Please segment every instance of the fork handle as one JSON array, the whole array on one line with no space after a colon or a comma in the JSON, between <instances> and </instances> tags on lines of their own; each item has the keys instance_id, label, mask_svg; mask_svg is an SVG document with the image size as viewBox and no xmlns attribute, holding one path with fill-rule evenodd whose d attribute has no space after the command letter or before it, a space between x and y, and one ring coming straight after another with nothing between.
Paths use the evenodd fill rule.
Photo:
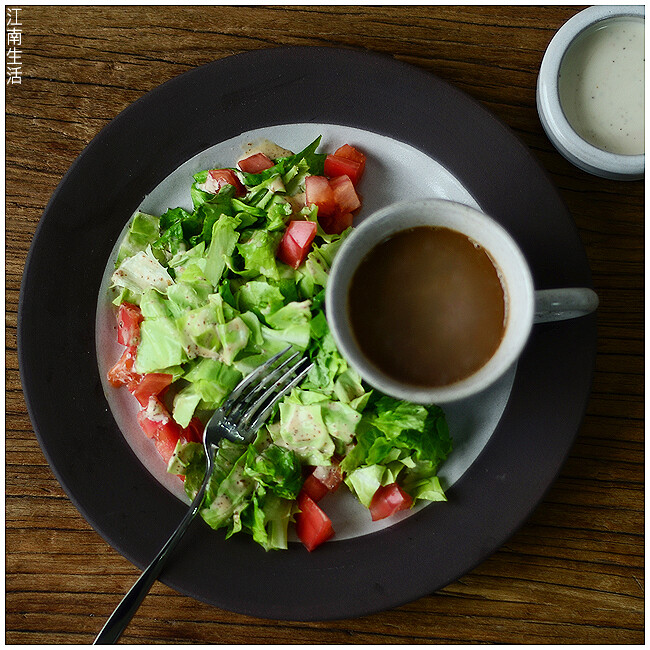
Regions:
<instances>
[{"instance_id":1,"label":"fork handle","mask_svg":"<svg viewBox=\"0 0 650 650\"><path fill-rule=\"evenodd\" d=\"M113 612L96 638L93 644L115 644L122 634L160 573L165 563L195 517L199 510L211 472L206 472L206 478L194 499L189 509L176 529L154 559L141 575Z\"/></svg>"}]
</instances>

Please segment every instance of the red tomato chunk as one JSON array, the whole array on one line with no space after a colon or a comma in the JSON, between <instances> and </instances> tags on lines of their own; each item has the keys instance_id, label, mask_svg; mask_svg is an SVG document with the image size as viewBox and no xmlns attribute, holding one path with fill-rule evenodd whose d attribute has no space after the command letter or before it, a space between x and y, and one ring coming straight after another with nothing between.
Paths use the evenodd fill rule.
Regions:
<instances>
[{"instance_id":1,"label":"red tomato chunk","mask_svg":"<svg viewBox=\"0 0 650 650\"><path fill-rule=\"evenodd\" d=\"M350 145L346 144L336 150L335 154L330 154L326 157L324 165L324 173L330 177L336 177L342 175L347 175L351 180L355 186L359 183L364 172L366 159L365 155Z\"/></svg>"},{"instance_id":2,"label":"red tomato chunk","mask_svg":"<svg viewBox=\"0 0 650 650\"><path fill-rule=\"evenodd\" d=\"M130 390L134 396L142 406L147 407L150 397L157 397L173 382L173 375L162 373L149 373L142 376L140 380Z\"/></svg>"},{"instance_id":3,"label":"red tomato chunk","mask_svg":"<svg viewBox=\"0 0 650 650\"><path fill-rule=\"evenodd\" d=\"M323 497L332 492L336 491L342 482L342 473L338 465L333 465L329 466L319 466L315 467L305 480L303 484L302 491L315 502L320 501Z\"/></svg>"},{"instance_id":4,"label":"red tomato chunk","mask_svg":"<svg viewBox=\"0 0 650 650\"><path fill-rule=\"evenodd\" d=\"M353 216L351 212L346 214L324 217L318 219L320 225L324 232L328 234L340 234L353 225Z\"/></svg>"},{"instance_id":5,"label":"red tomato chunk","mask_svg":"<svg viewBox=\"0 0 650 650\"><path fill-rule=\"evenodd\" d=\"M311 473L305 480L301 489L301 493L304 493L316 503L329 493L329 489Z\"/></svg>"},{"instance_id":6,"label":"red tomato chunk","mask_svg":"<svg viewBox=\"0 0 650 650\"><path fill-rule=\"evenodd\" d=\"M366 160L366 156L356 148L348 144L344 144L335 151L334 154L339 157L348 159L359 163L365 165Z\"/></svg>"},{"instance_id":7,"label":"red tomato chunk","mask_svg":"<svg viewBox=\"0 0 650 650\"><path fill-rule=\"evenodd\" d=\"M198 418L193 418L187 428L183 429L178 423L174 421L164 405L156 399L152 407L141 410L137 415L138 422L146 435L153 440L158 452L166 463L168 463L174 451L179 440L197 442L201 442L203 429L203 425Z\"/></svg>"},{"instance_id":8,"label":"red tomato chunk","mask_svg":"<svg viewBox=\"0 0 650 650\"><path fill-rule=\"evenodd\" d=\"M373 496L369 508L373 522L388 517L401 510L410 508L413 502L412 497L408 494L396 483L393 483L388 485L379 487Z\"/></svg>"},{"instance_id":9,"label":"red tomato chunk","mask_svg":"<svg viewBox=\"0 0 650 650\"><path fill-rule=\"evenodd\" d=\"M329 539L334 535L334 531L331 521L318 505L305 493L301 493L298 498L298 506L301 510L296 516L296 521L295 526L297 535L307 550L311 552L321 544Z\"/></svg>"},{"instance_id":10,"label":"red tomato chunk","mask_svg":"<svg viewBox=\"0 0 650 650\"><path fill-rule=\"evenodd\" d=\"M136 305L126 302L120 303L118 314L118 330L117 337L118 343L127 346L137 346L140 339L140 325L143 320L143 317L140 308Z\"/></svg>"},{"instance_id":11,"label":"red tomato chunk","mask_svg":"<svg viewBox=\"0 0 650 650\"><path fill-rule=\"evenodd\" d=\"M360 180L362 172L360 163L331 154L326 157L324 167L324 171L327 176L334 177L342 175L346 175L351 178L355 186Z\"/></svg>"},{"instance_id":12,"label":"red tomato chunk","mask_svg":"<svg viewBox=\"0 0 650 650\"><path fill-rule=\"evenodd\" d=\"M310 221L295 220L290 222L278 247L277 256L281 261L296 269L304 262L310 250L317 231L317 223Z\"/></svg>"},{"instance_id":13,"label":"red tomato chunk","mask_svg":"<svg viewBox=\"0 0 650 650\"><path fill-rule=\"evenodd\" d=\"M335 491L340 485L343 479L342 472L338 464L333 464L328 466L318 466L313 470L312 475L326 487L330 491Z\"/></svg>"},{"instance_id":14,"label":"red tomato chunk","mask_svg":"<svg viewBox=\"0 0 650 650\"><path fill-rule=\"evenodd\" d=\"M257 153L239 161L238 166L243 172L255 174L259 173L274 166L274 162L267 156L263 153Z\"/></svg>"},{"instance_id":15,"label":"red tomato chunk","mask_svg":"<svg viewBox=\"0 0 650 650\"><path fill-rule=\"evenodd\" d=\"M353 212L361 207L361 202L356 192L353 184L349 176L344 175L330 179L329 183L334 195L338 208L338 213L343 214Z\"/></svg>"},{"instance_id":16,"label":"red tomato chunk","mask_svg":"<svg viewBox=\"0 0 650 650\"><path fill-rule=\"evenodd\" d=\"M231 185L235 187L235 196L242 196L247 192L235 173L230 169L216 169L214 170L209 170L205 183L205 191L210 193L217 194L224 185Z\"/></svg>"},{"instance_id":17,"label":"red tomato chunk","mask_svg":"<svg viewBox=\"0 0 650 650\"><path fill-rule=\"evenodd\" d=\"M289 223L287 230L288 235L302 248L308 248L314 240L317 230L317 225L314 221L298 220L294 220Z\"/></svg>"},{"instance_id":18,"label":"red tomato chunk","mask_svg":"<svg viewBox=\"0 0 650 650\"><path fill-rule=\"evenodd\" d=\"M335 196L328 179L324 176L307 176L305 180L306 196L306 205L316 205L318 209L318 216L331 216L337 212L337 205Z\"/></svg>"},{"instance_id":19,"label":"red tomato chunk","mask_svg":"<svg viewBox=\"0 0 650 650\"><path fill-rule=\"evenodd\" d=\"M108 379L111 384L116 387L137 383L142 376L135 372L134 366L137 348L134 346L127 346L117 363L108 371Z\"/></svg>"},{"instance_id":20,"label":"red tomato chunk","mask_svg":"<svg viewBox=\"0 0 650 650\"><path fill-rule=\"evenodd\" d=\"M318 222L327 234L340 234L352 225L353 217L352 212L361 207L361 201L349 176L341 175L331 179L319 176L309 176L305 179L306 191L306 205L316 205L318 209Z\"/></svg>"},{"instance_id":21,"label":"red tomato chunk","mask_svg":"<svg viewBox=\"0 0 650 650\"><path fill-rule=\"evenodd\" d=\"M183 437L189 442L193 442L202 443L205 426L199 418L195 416L191 420L189 424L183 431Z\"/></svg>"}]
</instances>

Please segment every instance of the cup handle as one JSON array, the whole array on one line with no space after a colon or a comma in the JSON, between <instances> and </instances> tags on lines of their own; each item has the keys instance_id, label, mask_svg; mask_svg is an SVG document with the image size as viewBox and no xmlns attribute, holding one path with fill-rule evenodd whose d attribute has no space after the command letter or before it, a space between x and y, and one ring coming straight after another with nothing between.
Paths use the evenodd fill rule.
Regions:
<instances>
[{"instance_id":1,"label":"cup handle","mask_svg":"<svg viewBox=\"0 0 650 650\"><path fill-rule=\"evenodd\" d=\"M559 289L537 290L535 294L535 308L534 323L543 323L570 319L586 315L595 311L599 303L598 297L594 291L587 288L561 288Z\"/></svg>"}]
</instances>

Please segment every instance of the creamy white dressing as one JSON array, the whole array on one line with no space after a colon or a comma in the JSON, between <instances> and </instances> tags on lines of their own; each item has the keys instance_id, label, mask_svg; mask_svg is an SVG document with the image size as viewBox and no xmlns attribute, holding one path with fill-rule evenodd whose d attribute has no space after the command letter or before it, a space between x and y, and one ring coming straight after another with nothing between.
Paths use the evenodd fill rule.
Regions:
<instances>
[{"instance_id":1,"label":"creamy white dressing","mask_svg":"<svg viewBox=\"0 0 650 650\"><path fill-rule=\"evenodd\" d=\"M282 178L278 175L268 186L269 190L275 193L282 192L286 191Z\"/></svg>"},{"instance_id":2,"label":"creamy white dressing","mask_svg":"<svg viewBox=\"0 0 650 650\"><path fill-rule=\"evenodd\" d=\"M286 195L284 197L291 207L292 211L292 215L296 216L300 214L301 210L306 206L306 194L304 192L293 195L294 196Z\"/></svg>"},{"instance_id":3,"label":"creamy white dressing","mask_svg":"<svg viewBox=\"0 0 650 650\"><path fill-rule=\"evenodd\" d=\"M259 139L248 142L242 146L243 153L237 160L236 167L240 161L257 153L262 153L273 160L278 158L291 156L294 153L267 139ZM211 193L217 193L219 189L209 176L205 183L196 183L197 189ZM281 178L278 177L269 187L273 192L277 192L284 191L284 186Z\"/></svg>"},{"instance_id":4,"label":"creamy white dressing","mask_svg":"<svg viewBox=\"0 0 650 650\"><path fill-rule=\"evenodd\" d=\"M605 20L581 34L566 52L560 69L559 80L560 101L568 122L582 138L600 149L614 153L632 155L644 153L644 32L645 22L643 18L629 16Z\"/></svg>"},{"instance_id":5,"label":"creamy white dressing","mask_svg":"<svg viewBox=\"0 0 650 650\"><path fill-rule=\"evenodd\" d=\"M247 143L243 146L243 155L237 160L239 161L257 153L262 153L274 160L278 158L292 156L293 152L280 146L277 144L265 138L261 138Z\"/></svg>"},{"instance_id":6,"label":"creamy white dressing","mask_svg":"<svg viewBox=\"0 0 650 650\"><path fill-rule=\"evenodd\" d=\"M144 415L149 421L165 424L169 422L169 418L157 398L153 396L149 398L149 400Z\"/></svg>"}]
</instances>

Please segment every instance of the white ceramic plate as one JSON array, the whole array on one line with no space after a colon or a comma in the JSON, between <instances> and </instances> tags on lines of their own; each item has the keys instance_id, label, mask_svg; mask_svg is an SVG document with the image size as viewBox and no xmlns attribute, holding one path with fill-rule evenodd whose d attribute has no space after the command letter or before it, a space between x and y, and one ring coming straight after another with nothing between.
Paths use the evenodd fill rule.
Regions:
<instances>
[{"instance_id":1,"label":"white ceramic plate","mask_svg":"<svg viewBox=\"0 0 650 650\"><path fill-rule=\"evenodd\" d=\"M179 207L192 211L190 189L193 174L203 169L233 166L250 142L267 139L293 151L300 151L317 137L322 136L320 151L331 152L344 143L353 144L367 155L366 171L358 189L363 198L363 206L355 224L380 208L400 200L433 197L448 199L479 207L468 190L446 169L431 157L409 145L389 137L354 128L328 124L293 124L254 130L208 148L190 159L165 178L144 200L138 209L147 213L161 215L169 208ZM150 439L145 436L135 419L139 404L126 390L113 387L106 381L107 372L123 352L116 340L116 310L110 302L108 289L119 245L118 241L108 262L98 299L96 334L99 367L106 397L114 417L132 450L156 479L181 500L188 502L182 483L177 477L166 472L166 467ZM514 367L502 380L481 395L444 407L455 449L441 468L439 475L445 490L459 479L479 454L496 427L507 402L514 377ZM344 488L327 497L324 507L332 520L336 535L330 543L379 531L415 513L421 506L378 522L371 522L367 509Z\"/></svg>"}]
</instances>

